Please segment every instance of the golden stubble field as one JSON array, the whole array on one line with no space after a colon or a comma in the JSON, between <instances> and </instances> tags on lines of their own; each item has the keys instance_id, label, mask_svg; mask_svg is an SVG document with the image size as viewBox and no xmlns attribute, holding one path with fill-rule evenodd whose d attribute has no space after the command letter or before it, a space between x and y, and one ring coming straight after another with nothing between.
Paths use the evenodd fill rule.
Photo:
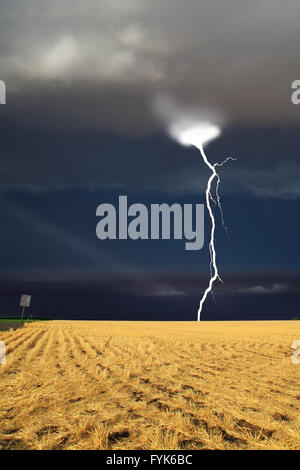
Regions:
<instances>
[{"instance_id":1,"label":"golden stubble field","mask_svg":"<svg viewBox=\"0 0 300 470\"><path fill-rule=\"evenodd\" d=\"M30 324L19 330L0 333L0 339L7 344L7 363L0 366L0 448L8 449L300 449L300 365L294 365L291 360L291 343L300 338L300 322L178 322L113 322L53 321Z\"/></svg>"}]
</instances>

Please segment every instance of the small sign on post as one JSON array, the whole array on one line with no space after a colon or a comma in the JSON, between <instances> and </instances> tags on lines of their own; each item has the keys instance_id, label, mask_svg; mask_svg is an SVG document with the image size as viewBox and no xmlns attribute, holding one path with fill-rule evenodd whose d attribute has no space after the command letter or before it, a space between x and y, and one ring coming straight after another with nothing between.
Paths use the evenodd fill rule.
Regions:
<instances>
[{"instance_id":1,"label":"small sign on post","mask_svg":"<svg viewBox=\"0 0 300 470\"><path fill-rule=\"evenodd\" d=\"M22 327L24 313L25 309L25 308L30 306L31 299L31 295L23 295L25 294L21 295L20 304L21 308L22 307L21 321L21 325Z\"/></svg>"}]
</instances>

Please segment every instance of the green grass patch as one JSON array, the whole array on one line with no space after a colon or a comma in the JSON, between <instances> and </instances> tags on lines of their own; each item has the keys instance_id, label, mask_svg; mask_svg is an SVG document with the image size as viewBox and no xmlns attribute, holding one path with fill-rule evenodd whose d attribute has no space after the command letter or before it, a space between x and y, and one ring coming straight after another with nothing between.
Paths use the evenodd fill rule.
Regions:
<instances>
[{"instance_id":1,"label":"green grass patch","mask_svg":"<svg viewBox=\"0 0 300 470\"><path fill-rule=\"evenodd\" d=\"M20 317L0 317L0 322L20 322ZM27 322L26 323L30 322L43 321L49 321L49 319L41 317L37 317L33 318L23 318L23 322Z\"/></svg>"}]
</instances>

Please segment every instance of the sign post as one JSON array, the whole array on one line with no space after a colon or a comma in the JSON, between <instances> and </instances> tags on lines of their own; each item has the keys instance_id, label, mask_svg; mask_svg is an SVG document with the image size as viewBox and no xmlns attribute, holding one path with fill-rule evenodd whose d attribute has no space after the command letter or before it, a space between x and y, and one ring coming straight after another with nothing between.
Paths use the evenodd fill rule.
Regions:
<instances>
[{"instance_id":1,"label":"sign post","mask_svg":"<svg viewBox=\"0 0 300 470\"><path fill-rule=\"evenodd\" d=\"M30 306L31 299L31 295L21 295L20 304L20 305L22 308L21 321L20 325L22 326L24 314L25 308Z\"/></svg>"}]
</instances>

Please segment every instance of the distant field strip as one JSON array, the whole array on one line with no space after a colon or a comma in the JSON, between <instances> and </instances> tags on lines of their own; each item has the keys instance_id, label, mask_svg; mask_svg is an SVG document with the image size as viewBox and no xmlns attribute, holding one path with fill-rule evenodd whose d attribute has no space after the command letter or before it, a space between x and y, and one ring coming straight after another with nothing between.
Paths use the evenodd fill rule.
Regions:
<instances>
[{"instance_id":1,"label":"distant field strip","mask_svg":"<svg viewBox=\"0 0 300 470\"><path fill-rule=\"evenodd\" d=\"M277 322L96 322L52 321L28 324L24 328L13 331L0 332L0 338L6 345L6 364L0 365L0 449L300 449L300 366L292 363L292 343L300 338L300 321Z\"/></svg>"}]
</instances>

